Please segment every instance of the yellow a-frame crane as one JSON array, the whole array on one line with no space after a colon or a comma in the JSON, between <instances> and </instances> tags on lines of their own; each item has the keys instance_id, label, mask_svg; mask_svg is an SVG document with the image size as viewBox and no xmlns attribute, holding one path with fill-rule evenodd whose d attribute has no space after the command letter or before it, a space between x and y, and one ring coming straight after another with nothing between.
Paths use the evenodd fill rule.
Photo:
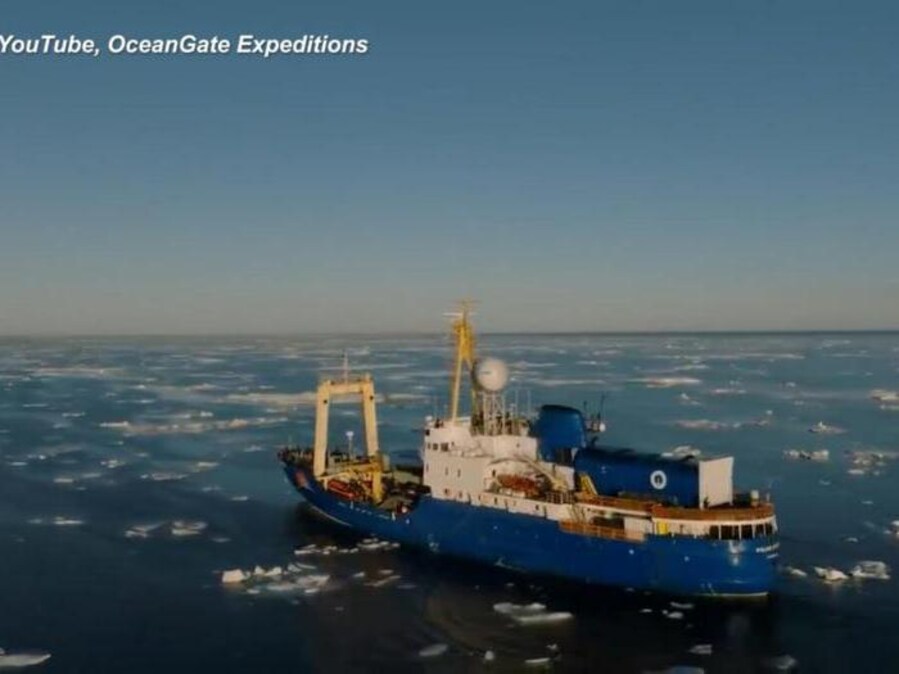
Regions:
<instances>
[{"instance_id":1,"label":"yellow a-frame crane","mask_svg":"<svg viewBox=\"0 0 899 674\"><path fill-rule=\"evenodd\" d=\"M366 450L366 460L348 463L345 468L345 472L369 476L372 484L372 498L378 503L383 497L382 476L383 469L379 453L374 382L368 373L352 378L345 363L343 380L323 379L317 387L315 433L313 451L313 474L316 479L321 479L327 471L326 460L328 433L329 410L332 400L336 396L357 395L361 397Z\"/></svg>"}]
</instances>

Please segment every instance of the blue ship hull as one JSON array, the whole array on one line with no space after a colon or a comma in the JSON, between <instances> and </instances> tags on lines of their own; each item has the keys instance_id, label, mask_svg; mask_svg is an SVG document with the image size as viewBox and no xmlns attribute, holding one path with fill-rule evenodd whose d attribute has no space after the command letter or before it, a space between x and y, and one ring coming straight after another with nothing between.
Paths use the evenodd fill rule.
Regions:
<instances>
[{"instance_id":1,"label":"blue ship hull","mask_svg":"<svg viewBox=\"0 0 899 674\"><path fill-rule=\"evenodd\" d=\"M610 539L564 532L556 521L424 496L410 512L399 515L362 503L345 500L323 490L304 466L285 465L285 471L289 480L313 509L322 517L360 532L405 545L527 573L547 575L584 583L664 592L669 594L742 597L765 596L774 583L778 544L775 537L728 541L650 535L642 542Z\"/></svg>"}]
</instances>

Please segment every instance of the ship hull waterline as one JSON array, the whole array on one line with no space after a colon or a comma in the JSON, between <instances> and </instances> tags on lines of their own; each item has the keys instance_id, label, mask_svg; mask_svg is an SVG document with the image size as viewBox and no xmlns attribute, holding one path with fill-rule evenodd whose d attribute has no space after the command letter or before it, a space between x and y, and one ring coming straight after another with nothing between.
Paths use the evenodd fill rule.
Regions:
<instances>
[{"instance_id":1,"label":"ship hull waterline","mask_svg":"<svg viewBox=\"0 0 899 674\"><path fill-rule=\"evenodd\" d=\"M465 559L523 573L550 576L585 584L653 591L673 595L749 599L767 597L775 581L778 544L774 537L727 541L650 535L640 542L605 538L564 532L557 521L425 496L406 514L395 514L361 502L346 500L324 490L304 466L286 465L284 469L288 479L312 510L324 520L347 527L358 533L443 555Z\"/></svg>"}]
</instances>

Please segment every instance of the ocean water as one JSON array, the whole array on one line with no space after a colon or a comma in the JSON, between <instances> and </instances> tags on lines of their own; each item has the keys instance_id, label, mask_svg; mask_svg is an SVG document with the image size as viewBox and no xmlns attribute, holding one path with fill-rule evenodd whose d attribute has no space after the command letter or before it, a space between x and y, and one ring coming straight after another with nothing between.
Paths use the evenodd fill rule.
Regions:
<instances>
[{"instance_id":1,"label":"ocean water","mask_svg":"<svg viewBox=\"0 0 899 674\"><path fill-rule=\"evenodd\" d=\"M514 376L508 395L523 409L551 401L594 408L605 394L606 442L657 451L689 444L707 454L734 454L737 486L770 492L778 507L783 565L805 570L807 578L784 572L770 601L750 604L698 601L672 608L672 597L561 584L399 549L352 550L359 540L304 517L274 455L284 441L311 442L314 386L320 374L337 370L345 348L355 368L371 371L384 398L379 409L382 448L398 458L416 456L421 418L445 408L450 350L443 337L0 340L0 646L9 651L44 651L53 657L30 671L65 672L484 672L551 671L659 672L680 666L719 672L781 671L791 662L802 672L886 672L899 670L899 586L895 579L827 583L815 577L814 565L848 571L860 560L881 560L899 575L899 538L890 527L899 516L899 334L813 335L647 336L482 336L481 351L506 359ZM292 587L272 580L225 588L219 580L224 569L283 566L299 562ZM500 602L538 603L573 616L557 624L524 626L493 608ZM361 425L356 407L342 404L331 413L335 444ZM789 458L790 450L830 450L826 462ZM829 433L810 433L822 421ZM313 554L293 554L308 545Z\"/></svg>"}]
</instances>

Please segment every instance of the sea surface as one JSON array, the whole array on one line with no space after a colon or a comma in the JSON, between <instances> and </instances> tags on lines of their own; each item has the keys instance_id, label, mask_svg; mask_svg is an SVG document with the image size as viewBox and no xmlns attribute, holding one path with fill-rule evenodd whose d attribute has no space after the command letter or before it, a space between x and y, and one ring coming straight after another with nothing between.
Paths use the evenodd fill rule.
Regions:
<instances>
[{"instance_id":1,"label":"sea surface","mask_svg":"<svg viewBox=\"0 0 899 674\"><path fill-rule=\"evenodd\" d=\"M899 584L895 578L826 582L816 577L814 566L850 571L860 560L880 560L899 575L899 458L899 334L887 334L481 336L480 351L506 359L514 376L507 397L523 411L551 401L596 409L604 395L605 442L661 452L688 445L707 455L733 454L738 487L770 493L778 508L783 571L770 601L737 604L568 585L370 544L304 517L274 455L280 444L311 442L315 384L321 375L339 371L344 350L353 368L373 373L380 394L379 420L382 448L399 460L416 458L422 417L446 410L450 347L445 337L149 338L6 339L0 342L0 648L52 654L50 659L23 672L513 672L524 671L661 672L689 666L711 672L899 672ZM494 606L542 602L550 612L571 612L571 619L544 625L521 625ZM221 584L222 571L291 565L289 582L266 576L230 588ZM332 412L332 442L346 445L349 429L361 440L360 414L354 405L339 405ZM794 458L823 448L830 451L825 461Z\"/></svg>"}]
</instances>

